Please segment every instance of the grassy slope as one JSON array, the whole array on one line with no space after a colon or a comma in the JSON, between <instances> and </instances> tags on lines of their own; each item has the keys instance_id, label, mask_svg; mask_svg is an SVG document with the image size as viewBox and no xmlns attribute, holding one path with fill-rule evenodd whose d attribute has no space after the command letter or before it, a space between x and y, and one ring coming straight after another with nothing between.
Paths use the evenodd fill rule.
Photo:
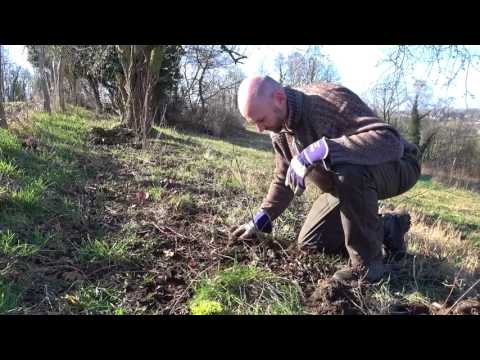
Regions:
<instances>
[{"instance_id":1,"label":"grassy slope","mask_svg":"<svg viewBox=\"0 0 480 360\"><path fill-rule=\"evenodd\" d=\"M256 210L268 188L273 170L273 153L268 136L247 130L223 140L203 135L167 129L158 129L157 139L146 149L137 150L122 146L102 148L88 146L85 140L88 128L95 124L87 112L77 110L65 116L37 115L34 128L20 133L21 138L31 132L39 142L37 149L22 149L18 138L0 129L0 165L2 181L0 191L0 312L41 313L187 313L192 302L192 310L212 307L227 313L298 313L298 298L309 293L319 279L328 277L343 260L320 255L299 265L298 259L272 254L272 250L247 246L223 252L223 239L229 227L245 220ZM404 205L412 211L414 222L409 237L410 252L415 256L405 259L391 279L352 295L351 301L360 313L389 313L398 304L428 304L458 297L479 276L478 249L480 196L473 193L445 188L424 178L410 192L387 202L391 206ZM274 240L282 244L294 244L306 213L318 193L310 188L303 197L295 199L292 205L275 223ZM159 279L179 262L176 254L196 244L200 250L167 281ZM258 269L259 281L245 280L244 286L224 287L221 279L242 279L243 274L252 274L251 265ZM178 300L167 302L172 287L178 287ZM140 190L150 195L147 202L134 200ZM246 292L257 293L260 285L263 295L252 299ZM187 267L198 268L194 277L185 273ZM294 265L302 269L303 273L287 270ZM166 248L163 242L174 241L174 247ZM228 270L233 264L239 275ZM285 287L285 279L295 287ZM263 279L271 279L270 286Z\"/></svg>"},{"instance_id":2,"label":"grassy slope","mask_svg":"<svg viewBox=\"0 0 480 360\"><path fill-rule=\"evenodd\" d=\"M456 229L460 230L465 238L480 246L480 194L469 191L459 189L449 188L438 183L432 181L429 176L423 176L415 187L408 192L397 197L387 201L394 206L401 206L418 211L429 217L433 220L439 220L453 225Z\"/></svg>"}]
</instances>

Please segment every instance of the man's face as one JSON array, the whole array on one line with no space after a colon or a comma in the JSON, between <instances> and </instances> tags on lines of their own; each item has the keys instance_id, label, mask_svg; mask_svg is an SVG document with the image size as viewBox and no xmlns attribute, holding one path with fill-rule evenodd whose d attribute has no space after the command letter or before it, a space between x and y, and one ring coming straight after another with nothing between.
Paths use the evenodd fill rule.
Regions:
<instances>
[{"instance_id":1,"label":"man's face","mask_svg":"<svg viewBox=\"0 0 480 360\"><path fill-rule=\"evenodd\" d=\"M255 124L258 132L263 132L264 130L271 131L277 133L281 131L284 121L280 104L278 104L272 99L259 99L252 104L251 105L249 111L245 117L247 122Z\"/></svg>"}]
</instances>

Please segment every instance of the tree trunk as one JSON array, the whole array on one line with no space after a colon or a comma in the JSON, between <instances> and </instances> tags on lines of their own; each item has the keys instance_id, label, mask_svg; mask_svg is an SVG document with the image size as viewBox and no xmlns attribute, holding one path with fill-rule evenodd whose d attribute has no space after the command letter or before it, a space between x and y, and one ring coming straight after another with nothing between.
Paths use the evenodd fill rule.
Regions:
<instances>
[{"instance_id":1,"label":"tree trunk","mask_svg":"<svg viewBox=\"0 0 480 360\"><path fill-rule=\"evenodd\" d=\"M118 90L116 95L117 99L117 103L119 107L121 114L121 123L125 122L127 118L127 113L126 115L127 110L128 96L125 87L125 77L120 74L117 76Z\"/></svg>"},{"instance_id":2,"label":"tree trunk","mask_svg":"<svg viewBox=\"0 0 480 360\"><path fill-rule=\"evenodd\" d=\"M96 114L98 115L102 113L103 111L103 107L100 98L98 86L98 82L93 78L90 76L89 75L87 79L92 90L94 95L96 107Z\"/></svg>"},{"instance_id":3,"label":"tree trunk","mask_svg":"<svg viewBox=\"0 0 480 360\"><path fill-rule=\"evenodd\" d=\"M79 79L75 77L74 80L74 100L75 106L78 106L79 104L79 90L80 84Z\"/></svg>"},{"instance_id":4,"label":"tree trunk","mask_svg":"<svg viewBox=\"0 0 480 360\"><path fill-rule=\"evenodd\" d=\"M70 89L69 94L69 102L72 104L77 105L77 79L73 76L71 75L67 76L67 77Z\"/></svg>"},{"instance_id":5,"label":"tree trunk","mask_svg":"<svg viewBox=\"0 0 480 360\"><path fill-rule=\"evenodd\" d=\"M421 119L418 110L418 95L416 95L416 96L413 103L411 114L410 133L410 138L413 143L418 146L420 146L421 126L420 121Z\"/></svg>"},{"instance_id":6,"label":"tree trunk","mask_svg":"<svg viewBox=\"0 0 480 360\"><path fill-rule=\"evenodd\" d=\"M158 83L158 74L161 67L164 54L162 46L138 45L131 45L123 46L117 45L117 48L125 77L125 82L124 87L127 98L125 105L126 119L127 126L135 131L135 133L145 139L151 128L158 106L154 101L155 97L155 89Z\"/></svg>"},{"instance_id":7,"label":"tree trunk","mask_svg":"<svg viewBox=\"0 0 480 360\"><path fill-rule=\"evenodd\" d=\"M48 112L50 115L51 111L50 100L49 92L47 86L45 70L45 50L44 45L40 45L39 48L39 65L40 75L41 85L44 97L44 111Z\"/></svg>"},{"instance_id":8,"label":"tree trunk","mask_svg":"<svg viewBox=\"0 0 480 360\"><path fill-rule=\"evenodd\" d=\"M65 55L61 54L59 63L58 68L58 91L59 103L61 111L64 112L66 111L64 93L64 77L65 61L64 56Z\"/></svg>"},{"instance_id":9,"label":"tree trunk","mask_svg":"<svg viewBox=\"0 0 480 360\"><path fill-rule=\"evenodd\" d=\"M135 45L117 45L117 49L125 77L123 82L122 98L124 99L125 109L125 114L124 118L127 126L137 132L135 118L134 104L135 92L135 51L136 53Z\"/></svg>"},{"instance_id":10,"label":"tree trunk","mask_svg":"<svg viewBox=\"0 0 480 360\"><path fill-rule=\"evenodd\" d=\"M55 57L53 57L51 67L52 80L51 83L53 85L50 89L50 93L54 110L57 111L59 107L58 104L58 69L58 65Z\"/></svg>"},{"instance_id":11,"label":"tree trunk","mask_svg":"<svg viewBox=\"0 0 480 360\"><path fill-rule=\"evenodd\" d=\"M2 47L0 44L0 127L3 128L7 128L6 116L5 113L3 103L4 99L3 92L3 74L2 51Z\"/></svg>"},{"instance_id":12,"label":"tree trunk","mask_svg":"<svg viewBox=\"0 0 480 360\"><path fill-rule=\"evenodd\" d=\"M205 108L206 102L204 98L203 89L203 79L205 75L208 65L206 64L202 71L201 75L198 81L199 96L201 104L201 121L203 121L205 114Z\"/></svg>"},{"instance_id":13,"label":"tree trunk","mask_svg":"<svg viewBox=\"0 0 480 360\"><path fill-rule=\"evenodd\" d=\"M13 101L11 102L17 101L18 95L18 91L17 91L19 88L18 84L18 80L20 69L16 69L18 70L13 74L12 82L11 80L10 94L8 96L8 101Z\"/></svg>"}]
</instances>

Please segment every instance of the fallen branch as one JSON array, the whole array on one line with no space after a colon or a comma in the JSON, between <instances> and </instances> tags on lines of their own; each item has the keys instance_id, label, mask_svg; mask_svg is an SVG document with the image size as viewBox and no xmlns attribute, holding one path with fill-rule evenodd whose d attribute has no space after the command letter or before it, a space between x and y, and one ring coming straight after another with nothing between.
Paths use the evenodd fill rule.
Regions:
<instances>
[{"instance_id":1,"label":"fallen branch","mask_svg":"<svg viewBox=\"0 0 480 360\"><path fill-rule=\"evenodd\" d=\"M476 287L475 286L479 284L480 283L480 279L478 279L468 290L457 299L453 305L449 308L445 314L446 315L448 315L457 304L472 290Z\"/></svg>"}]
</instances>

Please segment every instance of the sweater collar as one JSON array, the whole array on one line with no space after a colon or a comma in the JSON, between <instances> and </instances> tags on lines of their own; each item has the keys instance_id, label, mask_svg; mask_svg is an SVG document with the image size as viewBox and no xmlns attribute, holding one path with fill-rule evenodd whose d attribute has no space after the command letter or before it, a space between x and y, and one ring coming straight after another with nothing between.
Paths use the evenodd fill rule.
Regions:
<instances>
[{"instance_id":1,"label":"sweater collar","mask_svg":"<svg viewBox=\"0 0 480 360\"><path fill-rule=\"evenodd\" d=\"M300 122L302 116L303 100L302 93L290 87L286 86L284 88L286 95L287 99L288 117L284 123L284 127L288 132L293 132L297 129Z\"/></svg>"}]
</instances>

